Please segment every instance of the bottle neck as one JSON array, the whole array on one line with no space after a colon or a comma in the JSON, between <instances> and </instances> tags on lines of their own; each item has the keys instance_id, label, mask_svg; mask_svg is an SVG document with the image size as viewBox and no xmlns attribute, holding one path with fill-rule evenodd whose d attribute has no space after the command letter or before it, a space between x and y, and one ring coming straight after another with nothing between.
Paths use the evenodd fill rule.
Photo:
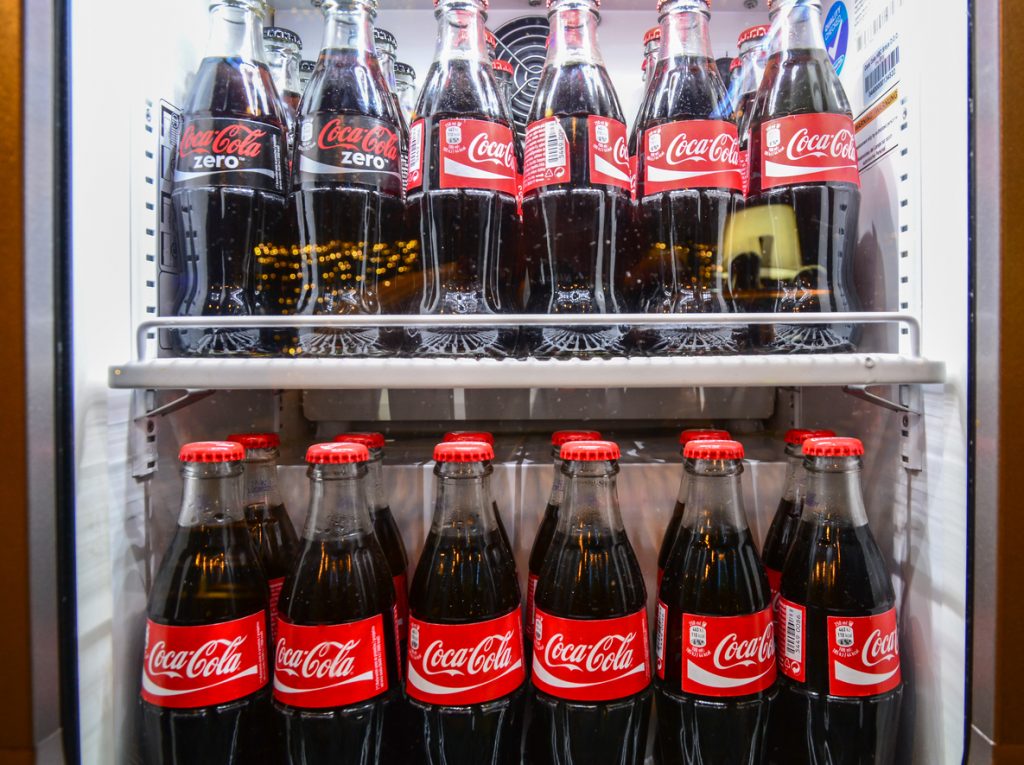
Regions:
<instances>
[{"instance_id":1,"label":"bottle neck","mask_svg":"<svg viewBox=\"0 0 1024 765\"><path fill-rule=\"evenodd\" d=\"M325 26L323 42L323 50L343 50L353 52L360 58L376 57L372 23L376 15L369 4L357 1L337 3L324 7L325 19Z\"/></svg>"},{"instance_id":2,"label":"bottle neck","mask_svg":"<svg viewBox=\"0 0 1024 765\"><path fill-rule=\"evenodd\" d=\"M548 502L549 506L556 507L560 507L564 500L564 490L565 484L562 473L563 462L558 454L557 447L552 458L553 471L552 482L552 487Z\"/></svg>"},{"instance_id":3,"label":"bottle neck","mask_svg":"<svg viewBox=\"0 0 1024 765\"><path fill-rule=\"evenodd\" d=\"M788 444L786 448L787 462L787 469L783 495L783 499L795 502L799 501L803 493L804 474L803 459L799 448Z\"/></svg>"},{"instance_id":4,"label":"bottle neck","mask_svg":"<svg viewBox=\"0 0 1024 765\"><path fill-rule=\"evenodd\" d=\"M389 507L383 479L383 454L381 449L370 449L370 460L367 464L367 478L366 482L369 507L375 511L384 509Z\"/></svg>"},{"instance_id":5,"label":"bottle neck","mask_svg":"<svg viewBox=\"0 0 1024 765\"><path fill-rule=\"evenodd\" d=\"M661 42L659 53L659 60L669 60L680 57L713 59L709 28L709 14L706 5L699 0L671 0L662 7L660 19L661 33Z\"/></svg>"},{"instance_id":6,"label":"bottle neck","mask_svg":"<svg viewBox=\"0 0 1024 765\"><path fill-rule=\"evenodd\" d=\"M206 51L206 58L234 58L255 63L266 63L263 45L263 29L262 4L251 0L229 0L210 6L210 31Z\"/></svg>"},{"instance_id":7,"label":"bottle neck","mask_svg":"<svg viewBox=\"0 0 1024 765\"><path fill-rule=\"evenodd\" d=\"M692 460L685 468L689 476L690 486L682 525L697 532L703 529L726 527L745 531L748 527L743 504L740 479L743 470L742 463L737 460Z\"/></svg>"},{"instance_id":8,"label":"bottle neck","mask_svg":"<svg viewBox=\"0 0 1024 765\"><path fill-rule=\"evenodd\" d=\"M567 461L563 464L562 472L565 489L564 501L559 513L558 530L567 536L578 534L582 529L587 533L605 530L613 532L623 532L623 526L617 493L617 474L619 470L617 463L609 461Z\"/></svg>"},{"instance_id":9,"label":"bottle neck","mask_svg":"<svg viewBox=\"0 0 1024 765\"><path fill-rule=\"evenodd\" d=\"M182 504L177 525L184 527L200 525L223 525L244 521L243 498L242 463L237 462L221 463L186 463L183 470L184 480Z\"/></svg>"},{"instance_id":10,"label":"bottle neck","mask_svg":"<svg viewBox=\"0 0 1024 765\"><path fill-rule=\"evenodd\" d=\"M771 14L772 24L768 42L769 53L792 50L825 50L822 28L821 5L819 0L783 0Z\"/></svg>"},{"instance_id":11,"label":"bottle neck","mask_svg":"<svg viewBox=\"0 0 1024 765\"><path fill-rule=\"evenodd\" d=\"M277 454L276 450L257 450L249 449L247 456L244 472L244 501L247 506L257 504L271 507L282 504L278 487L278 473Z\"/></svg>"},{"instance_id":12,"label":"bottle neck","mask_svg":"<svg viewBox=\"0 0 1024 765\"><path fill-rule=\"evenodd\" d=\"M446 528L455 528L466 534L486 534L497 531L497 520L494 515L493 502L490 487L490 479L493 469L489 463L465 463L445 462L436 464L435 471L438 480L434 514L432 521L432 531L439 533Z\"/></svg>"},{"instance_id":13,"label":"bottle neck","mask_svg":"<svg viewBox=\"0 0 1024 765\"><path fill-rule=\"evenodd\" d=\"M545 66L563 66L571 64L585 64L604 65L597 39L597 30L599 19L595 5L589 0L558 0L549 11L550 34Z\"/></svg>"},{"instance_id":14,"label":"bottle neck","mask_svg":"<svg viewBox=\"0 0 1024 765\"><path fill-rule=\"evenodd\" d=\"M860 483L861 461L855 457L804 458L803 466L806 470L805 487L802 520L814 523L829 522L856 527L868 524Z\"/></svg>"},{"instance_id":15,"label":"bottle neck","mask_svg":"<svg viewBox=\"0 0 1024 765\"><path fill-rule=\"evenodd\" d=\"M677 503L685 505L688 497L690 482L690 473L693 468L693 460L684 458L683 463L683 469L679 487L677 494Z\"/></svg>"},{"instance_id":16,"label":"bottle neck","mask_svg":"<svg viewBox=\"0 0 1024 765\"><path fill-rule=\"evenodd\" d=\"M311 493L309 509L303 533L303 539L314 541L336 539L358 533L373 533L366 492L365 479L367 472L365 463L339 465L314 465L310 467Z\"/></svg>"},{"instance_id":17,"label":"bottle neck","mask_svg":"<svg viewBox=\"0 0 1024 765\"><path fill-rule=\"evenodd\" d=\"M393 92L397 92L397 83L394 66L395 60L395 50L380 45L377 50L378 60L385 80L389 88Z\"/></svg>"},{"instance_id":18,"label":"bottle neck","mask_svg":"<svg viewBox=\"0 0 1024 765\"><path fill-rule=\"evenodd\" d=\"M476 0L447 0L438 6L436 13L438 20L438 38L435 56L435 61L442 63L456 60L475 62L487 67L491 64L486 48L484 28L486 17Z\"/></svg>"},{"instance_id":19,"label":"bottle neck","mask_svg":"<svg viewBox=\"0 0 1024 765\"><path fill-rule=\"evenodd\" d=\"M286 92L299 92L301 88L298 77L299 58L295 49L291 46L282 45L266 42L264 46L268 65L276 87L282 95Z\"/></svg>"}]
</instances>

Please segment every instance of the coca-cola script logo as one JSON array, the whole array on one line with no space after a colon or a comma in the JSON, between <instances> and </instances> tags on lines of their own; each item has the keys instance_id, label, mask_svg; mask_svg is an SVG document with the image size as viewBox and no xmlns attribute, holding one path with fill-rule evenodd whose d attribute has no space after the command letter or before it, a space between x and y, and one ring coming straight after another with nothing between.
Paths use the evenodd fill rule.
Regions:
<instances>
[{"instance_id":1,"label":"coca-cola script logo","mask_svg":"<svg viewBox=\"0 0 1024 765\"><path fill-rule=\"evenodd\" d=\"M266 122L226 117L186 117L178 144L174 172L174 182L176 186L190 185L217 186L241 184L248 187L274 191L279 193L283 191L284 145L281 126Z\"/></svg>"},{"instance_id":2,"label":"coca-cola script logo","mask_svg":"<svg viewBox=\"0 0 1024 765\"><path fill-rule=\"evenodd\" d=\"M468 157L471 162L478 164L490 163L499 167L514 169L515 165L514 147L511 143L493 140L483 133L479 133L471 141L468 148Z\"/></svg>"},{"instance_id":3,"label":"coca-cola script logo","mask_svg":"<svg viewBox=\"0 0 1024 765\"><path fill-rule=\"evenodd\" d=\"M232 123L219 128L201 129L194 123L188 123L185 128L179 142L179 156L184 158L194 154L211 154L230 155L246 158L256 158L261 154L264 144L263 140L269 132L264 128L257 128L241 123Z\"/></svg>"},{"instance_id":4,"label":"coca-cola script logo","mask_svg":"<svg viewBox=\"0 0 1024 765\"><path fill-rule=\"evenodd\" d=\"M414 698L428 703L473 704L492 700L508 694L519 686L525 678L521 624L521 608L509 614L483 622L449 625L424 622L411 615L408 668L407 673L407 692Z\"/></svg>"},{"instance_id":5,"label":"coca-cola script logo","mask_svg":"<svg viewBox=\"0 0 1024 765\"><path fill-rule=\"evenodd\" d=\"M239 619L210 625L183 627L160 624L149 619L147 626L142 688L142 698L155 705L178 708L197 707L227 702L253 693L263 687L268 679L266 648L266 613L261 611Z\"/></svg>"},{"instance_id":6,"label":"coca-cola script logo","mask_svg":"<svg viewBox=\"0 0 1024 765\"><path fill-rule=\"evenodd\" d=\"M387 689L387 679L383 617L379 615L347 624L306 626L296 625L282 618L278 620L278 637L275 653L274 697L281 703L304 708L320 708L342 706L360 702L373 697Z\"/></svg>"},{"instance_id":7,"label":"coca-cola script logo","mask_svg":"<svg viewBox=\"0 0 1024 765\"><path fill-rule=\"evenodd\" d=\"M895 609L890 609L880 615L858 617L828 617L829 665L829 693L838 696L867 696L886 692L897 687L901 679L898 634Z\"/></svg>"},{"instance_id":8,"label":"coca-cola script logo","mask_svg":"<svg viewBox=\"0 0 1024 765\"><path fill-rule=\"evenodd\" d=\"M559 698L587 701L605 701L632 695L643 690L650 681L651 672L646 611L642 610L628 616L599 620L565 619L536 609L534 636L533 683L541 690Z\"/></svg>"},{"instance_id":9,"label":"coca-cola script logo","mask_svg":"<svg viewBox=\"0 0 1024 765\"><path fill-rule=\"evenodd\" d=\"M587 120L590 139L588 152L589 158L590 183L610 185L629 191L631 186L631 171L628 152L628 143L625 125L617 120L590 115Z\"/></svg>"},{"instance_id":10,"label":"coca-cola script logo","mask_svg":"<svg viewBox=\"0 0 1024 765\"><path fill-rule=\"evenodd\" d=\"M644 135L643 196L673 190L695 188L726 188L741 192L743 184L740 152L736 126L728 121L708 120L694 120L667 123L648 129Z\"/></svg>"},{"instance_id":11,"label":"coca-cola script logo","mask_svg":"<svg viewBox=\"0 0 1024 765\"><path fill-rule=\"evenodd\" d=\"M775 649L772 609L768 607L754 614L724 617L684 613L682 618L683 654L682 691L714 696L738 696L759 692L771 686L776 676Z\"/></svg>"},{"instance_id":12,"label":"coca-cola script logo","mask_svg":"<svg viewBox=\"0 0 1024 765\"><path fill-rule=\"evenodd\" d=\"M507 125L482 120L466 119L462 120L441 120L436 128L440 133L441 138L439 142L441 157L440 180L441 188L473 188L500 191L516 197L518 191L518 171L512 132Z\"/></svg>"},{"instance_id":13,"label":"coca-cola script logo","mask_svg":"<svg viewBox=\"0 0 1024 765\"><path fill-rule=\"evenodd\" d=\"M831 114L810 114L793 116L762 123L762 188L767 189L782 185L810 182L844 182L860 185L855 130L851 119L845 115Z\"/></svg>"},{"instance_id":14,"label":"coca-cola script logo","mask_svg":"<svg viewBox=\"0 0 1024 765\"><path fill-rule=\"evenodd\" d=\"M317 137L317 143L320 149L345 149L379 156L396 163L399 158L399 151L397 133L382 124L366 126L347 124L342 117L335 117L324 124Z\"/></svg>"}]
</instances>

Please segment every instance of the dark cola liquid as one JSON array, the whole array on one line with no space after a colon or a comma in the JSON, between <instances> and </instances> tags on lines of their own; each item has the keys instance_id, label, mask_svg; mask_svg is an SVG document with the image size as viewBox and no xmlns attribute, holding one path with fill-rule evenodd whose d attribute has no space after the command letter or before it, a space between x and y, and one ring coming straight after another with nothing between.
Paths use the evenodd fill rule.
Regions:
<instances>
[{"instance_id":1,"label":"dark cola liquid","mask_svg":"<svg viewBox=\"0 0 1024 765\"><path fill-rule=\"evenodd\" d=\"M391 616L394 597L389 569L374 536L365 532L327 540L305 540L293 575L286 580L279 603L281 616L293 624L306 625L347 623L383 614L385 657L387 668L388 690L362 703L331 709L301 709L273 702L281 733L282 744L291 765L318 765L329 762L343 762L355 765L372 765L388 761L389 746L402 736L398 715L401 692L401 677L395 649L394 621Z\"/></svg>"},{"instance_id":2,"label":"dark cola liquid","mask_svg":"<svg viewBox=\"0 0 1024 765\"><path fill-rule=\"evenodd\" d=\"M631 614L646 607L646 591L641 570L624 530L612 531L588 524L576 528L570 535L556 531L545 559L535 595L536 608L561 617L580 619L607 619ZM531 723L526 735L525 761L533 765L583 765L590 762L611 765L636 765L644 761L652 694L649 687L640 694L607 702L588 703L555 698L534 688L531 697Z\"/></svg>"},{"instance_id":3,"label":"dark cola liquid","mask_svg":"<svg viewBox=\"0 0 1024 765\"><path fill-rule=\"evenodd\" d=\"M389 507L373 510L373 522L374 530L385 556L392 577L407 573L408 559L403 540L393 515Z\"/></svg>"},{"instance_id":4,"label":"dark cola liquid","mask_svg":"<svg viewBox=\"0 0 1024 765\"><path fill-rule=\"evenodd\" d=\"M728 218L742 202L742 195L731 190L714 188L682 189L646 195L642 181L638 183L638 234L640 249L634 270L641 284L639 311L652 314L725 313L735 310L721 286L727 268L722 250ZM731 120L727 90L712 59L692 56L680 56L659 61L638 134L638 172L644 173L643 149L645 131L664 123L688 120ZM639 350L656 355L679 354L697 355L736 352L743 344L742 336L725 327L667 327L642 329L635 334L635 343Z\"/></svg>"},{"instance_id":5,"label":"dark cola liquid","mask_svg":"<svg viewBox=\"0 0 1024 765\"><path fill-rule=\"evenodd\" d=\"M286 199L284 193L244 186L175 184L172 194L174 222L182 273L176 292L177 316L246 316L275 312L269 294L254 292L260 276L255 267L256 260L286 240ZM231 58L208 58L202 60L183 110L184 119L233 118L263 124L281 136L279 166L286 164L286 128L269 69L264 65ZM234 330L198 329L177 331L177 351L187 355L234 355L266 352L259 330L254 329Z\"/></svg>"},{"instance_id":6,"label":"dark cola liquid","mask_svg":"<svg viewBox=\"0 0 1024 765\"><path fill-rule=\"evenodd\" d=\"M679 533L685 509L685 503L681 502L677 498L674 508L672 516L667 527L659 550L657 566L659 572L663 572L667 566L668 560L676 539Z\"/></svg>"},{"instance_id":7,"label":"dark cola liquid","mask_svg":"<svg viewBox=\"0 0 1024 765\"><path fill-rule=\"evenodd\" d=\"M657 746L661 762L667 765L708 763L736 763L740 765L756 765L763 762L769 718L776 688L742 697L707 698L680 691L683 666L682 616L684 612L720 616L744 615L762 611L770 604L770 591L749 530L722 525L701 528L698 534L690 528L682 529L664 573L659 598L668 608L665 647L665 679L655 678L656 707L658 718Z\"/></svg>"},{"instance_id":8,"label":"dark cola liquid","mask_svg":"<svg viewBox=\"0 0 1024 765\"><path fill-rule=\"evenodd\" d=\"M860 189L851 183L812 183L761 190L761 124L769 120L797 114L816 113L850 114L850 107L824 50L804 50L778 52L769 57L750 126L750 190L743 224L734 230L737 240L759 243L753 252L738 253L731 265L730 278L747 310L788 313L823 313L858 310L858 302L852 288L851 272L857 241ZM853 325L782 325L759 329L759 343L764 351L779 353L841 352L854 350L855 336ZM751 209L764 206L772 208L766 216Z\"/></svg>"},{"instance_id":9,"label":"dark cola liquid","mask_svg":"<svg viewBox=\"0 0 1024 765\"><path fill-rule=\"evenodd\" d=\"M492 619L509 613L521 605L520 590L510 547L499 529L481 532L468 524L429 533L410 589L410 613L416 618L435 623L454 624ZM490 765L514 765L520 762L520 740L525 691L525 683L513 693L490 702L467 706L436 706L409 699L417 725L416 734L423 739L423 762L433 765L464 765L470 763L486 763Z\"/></svg>"},{"instance_id":10,"label":"dark cola liquid","mask_svg":"<svg viewBox=\"0 0 1024 765\"><path fill-rule=\"evenodd\" d=\"M596 115L625 122L610 79L604 66L585 63L544 68L531 111L531 121L557 115L568 140L569 175L565 183L542 186L525 194L523 201L523 249L529 278L527 312L561 314L599 314L623 312L626 308L619 290L622 270L618 248L625 236L630 207L630 192L618 187L590 181L588 115ZM543 357L589 357L623 354L623 329L616 327L566 327L535 329L524 337L530 353Z\"/></svg>"},{"instance_id":11,"label":"dark cola liquid","mask_svg":"<svg viewBox=\"0 0 1024 765\"><path fill-rule=\"evenodd\" d=\"M366 54L352 49L330 49L320 52L320 67L306 87L303 113L299 115L297 130L301 132L307 119L314 122L310 136L296 136L294 197L302 275L289 284L296 300L296 313L316 316L347 315L374 315L398 311L402 293L415 289L417 279L403 259L405 211L400 180L392 177L388 193L370 173L340 177L332 173L313 179L301 175L300 143L305 139L315 145L322 122L341 116L349 124L357 115L377 119L399 135L399 153L402 122L378 70L372 68ZM316 356L376 356L398 347L392 332L373 327L334 329L323 327L300 331L302 354ZM357 152L366 150L361 143L345 143L345 147ZM344 164L347 171L360 169Z\"/></svg>"},{"instance_id":12,"label":"dark cola liquid","mask_svg":"<svg viewBox=\"0 0 1024 765\"><path fill-rule=\"evenodd\" d=\"M799 527L802 508L802 504L796 504L793 500L783 497L780 501L776 512L765 538L761 558L765 567L780 573L783 569L786 557L792 545Z\"/></svg>"},{"instance_id":13,"label":"dark cola liquid","mask_svg":"<svg viewBox=\"0 0 1024 765\"><path fill-rule=\"evenodd\" d=\"M806 684L795 683L779 672L780 693L774 717L770 763L781 765L885 765L894 762L903 685L884 695L860 698L842 698L828 695L829 686L827 616L861 616L882 613L894 607L895 596L880 552L868 526L801 520L782 576L781 593L786 600L805 605Z\"/></svg>"},{"instance_id":14,"label":"dark cola liquid","mask_svg":"<svg viewBox=\"0 0 1024 765\"><path fill-rule=\"evenodd\" d=\"M510 297L515 288L507 282L516 269L515 250L511 245L519 222L516 196L496 191L470 188L440 189L440 121L446 119L479 119L511 126L492 78L482 76L484 63L456 59L431 65L417 111L424 115L424 177L422 186L409 195L408 202L419 225L419 242L423 263L423 288L418 312L424 314L459 315L507 313L513 309ZM515 353L517 331L509 328L428 328L409 330L406 349L413 355L432 356L504 357Z\"/></svg>"},{"instance_id":15,"label":"dark cola liquid","mask_svg":"<svg viewBox=\"0 0 1024 765\"><path fill-rule=\"evenodd\" d=\"M528 561L528 572L530 577L539 577L546 556L551 546L557 526L559 506L548 502L542 520L535 537ZM524 643L524 661L527 667L532 667L532 640L528 639L533 633L533 624L527 624ZM528 619L531 614L526 614Z\"/></svg>"},{"instance_id":16,"label":"dark cola liquid","mask_svg":"<svg viewBox=\"0 0 1024 765\"><path fill-rule=\"evenodd\" d=\"M229 621L267 609L267 587L260 563L244 522L221 525L178 527L154 580L149 600L148 617L157 623L179 626L195 626ZM145 762L149 765L178 765L182 763L201 765L240 765L277 762L270 699L272 686L268 683L262 690L241 699L212 707L188 709L162 708L141 700Z\"/></svg>"},{"instance_id":17,"label":"dark cola liquid","mask_svg":"<svg viewBox=\"0 0 1024 765\"><path fill-rule=\"evenodd\" d=\"M268 580L284 577L291 573L295 555L298 549L298 539L292 523L284 506L280 504L271 506L264 503L254 503L246 506L244 510L245 519L264 568L265 575Z\"/></svg>"}]
</instances>

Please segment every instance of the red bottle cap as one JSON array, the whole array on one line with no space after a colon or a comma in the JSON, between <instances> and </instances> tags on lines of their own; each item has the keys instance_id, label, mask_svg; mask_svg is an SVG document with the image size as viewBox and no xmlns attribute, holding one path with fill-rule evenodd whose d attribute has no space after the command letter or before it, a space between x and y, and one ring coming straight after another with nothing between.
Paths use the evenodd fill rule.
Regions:
<instances>
[{"instance_id":1,"label":"red bottle cap","mask_svg":"<svg viewBox=\"0 0 1024 765\"><path fill-rule=\"evenodd\" d=\"M334 438L334 442L345 443L355 443L362 444L369 449L382 449L385 445L385 439L384 435L378 432L352 432L340 434Z\"/></svg>"},{"instance_id":2,"label":"red bottle cap","mask_svg":"<svg viewBox=\"0 0 1024 765\"><path fill-rule=\"evenodd\" d=\"M717 429L689 429L681 432L679 438L679 444L684 447L689 443L693 441L704 440L730 440L731 436L728 431Z\"/></svg>"},{"instance_id":3,"label":"red bottle cap","mask_svg":"<svg viewBox=\"0 0 1024 765\"><path fill-rule=\"evenodd\" d=\"M311 464L349 464L365 462L369 461L369 452L365 444L346 442L332 442L311 445L308 449L306 455L306 461Z\"/></svg>"},{"instance_id":4,"label":"red bottle cap","mask_svg":"<svg viewBox=\"0 0 1024 765\"><path fill-rule=\"evenodd\" d=\"M730 63L730 72L733 72L741 66L741 62L739 58L733 58Z\"/></svg>"},{"instance_id":5,"label":"red bottle cap","mask_svg":"<svg viewBox=\"0 0 1024 765\"><path fill-rule=\"evenodd\" d=\"M660 26L649 29L644 35L643 42L644 46L653 41L660 41L661 37L661 31Z\"/></svg>"},{"instance_id":6,"label":"red bottle cap","mask_svg":"<svg viewBox=\"0 0 1024 765\"><path fill-rule=\"evenodd\" d=\"M862 443L858 438L836 437L829 438L811 438L803 442L803 455L810 457L856 457L863 456L865 450Z\"/></svg>"},{"instance_id":7,"label":"red bottle cap","mask_svg":"<svg viewBox=\"0 0 1024 765\"><path fill-rule=\"evenodd\" d=\"M464 441L452 441L444 442L435 446L433 455L435 462L449 462L464 463L488 461L495 459L492 445L484 441L462 440Z\"/></svg>"},{"instance_id":8,"label":"red bottle cap","mask_svg":"<svg viewBox=\"0 0 1024 765\"><path fill-rule=\"evenodd\" d=\"M246 449L267 449L279 447L281 441L277 433L244 433L242 434L232 434L225 440L239 443Z\"/></svg>"},{"instance_id":9,"label":"red bottle cap","mask_svg":"<svg viewBox=\"0 0 1024 765\"><path fill-rule=\"evenodd\" d=\"M598 440L590 441L571 441L563 445L560 450L560 459L570 461L597 461L618 460L621 456L619 447L615 442Z\"/></svg>"},{"instance_id":10,"label":"red bottle cap","mask_svg":"<svg viewBox=\"0 0 1024 765\"><path fill-rule=\"evenodd\" d=\"M641 63L641 71L645 73L648 68L648 59L644 58Z\"/></svg>"},{"instance_id":11,"label":"red bottle cap","mask_svg":"<svg viewBox=\"0 0 1024 765\"><path fill-rule=\"evenodd\" d=\"M485 36L485 41L487 45L496 48L497 44L497 38L491 30L485 28L484 32Z\"/></svg>"},{"instance_id":12,"label":"red bottle cap","mask_svg":"<svg viewBox=\"0 0 1024 765\"><path fill-rule=\"evenodd\" d=\"M597 441L601 440L601 435L598 431L590 430L563 430L552 433L551 438L551 442L552 446L560 447L567 443L574 441Z\"/></svg>"},{"instance_id":13,"label":"red bottle cap","mask_svg":"<svg viewBox=\"0 0 1024 765\"><path fill-rule=\"evenodd\" d=\"M744 449L741 443L731 440L696 440L686 444L684 451L684 457L688 459L703 460L738 460L744 458Z\"/></svg>"},{"instance_id":14,"label":"red bottle cap","mask_svg":"<svg viewBox=\"0 0 1024 765\"><path fill-rule=\"evenodd\" d=\"M791 429L786 432L784 439L786 444L791 445L802 445L808 438L820 438L833 437L836 435L834 431L825 429Z\"/></svg>"},{"instance_id":15,"label":"red bottle cap","mask_svg":"<svg viewBox=\"0 0 1024 765\"><path fill-rule=\"evenodd\" d=\"M767 36L770 30L770 25L757 25L746 29L742 31L738 38L738 45L741 45L752 40L761 39ZM769 0L769 9L770 5L771 0Z\"/></svg>"},{"instance_id":16,"label":"red bottle cap","mask_svg":"<svg viewBox=\"0 0 1024 765\"><path fill-rule=\"evenodd\" d=\"M500 59L495 59L492 63L492 68L496 71L501 71L510 75L514 74L513 66L507 61Z\"/></svg>"},{"instance_id":17,"label":"red bottle cap","mask_svg":"<svg viewBox=\"0 0 1024 765\"><path fill-rule=\"evenodd\" d=\"M494 435L488 432L460 431L452 431L445 434L443 441L447 443L466 441L477 441L486 443L493 447L495 440Z\"/></svg>"},{"instance_id":18,"label":"red bottle cap","mask_svg":"<svg viewBox=\"0 0 1024 765\"><path fill-rule=\"evenodd\" d=\"M208 441L188 443L182 446L179 452L179 460L183 462L220 463L244 460L245 450L242 444L236 441Z\"/></svg>"}]
</instances>

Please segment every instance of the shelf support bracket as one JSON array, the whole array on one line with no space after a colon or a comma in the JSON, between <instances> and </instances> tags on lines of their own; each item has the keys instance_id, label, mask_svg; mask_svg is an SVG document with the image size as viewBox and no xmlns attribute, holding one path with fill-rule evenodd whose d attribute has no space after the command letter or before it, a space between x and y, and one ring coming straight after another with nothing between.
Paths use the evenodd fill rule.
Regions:
<instances>
[{"instance_id":1,"label":"shelf support bracket","mask_svg":"<svg viewBox=\"0 0 1024 765\"><path fill-rule=\"evenodd\" d=\"M924 406L922 386L918 384L903 384L898 386L899 401L894 401L869 391L866 386L843 386L843 391L847 394L900 415L901 457L904 469L918 471L923 469L923 451L925 447L923 421Z\"/></svg>"},{"instance_id":2,"label":"shelf support bracket","mask_svg":"<svg viewBox=\"0 0 1024 765\"><path fill-rule=\"evenodd\" d=\"M151 389L134 389L131 395L132 427L130 431L129 442L133 477L140 480L148 478L155 472L158 455L156 433L157 418L178 411L212 395L216 391L210 390L201 390L191 391L167 403L156 406L156 391Z\"/></svg>"},{"instance_id":3,"label":"shelf support bracket","mask_svg":"<svg viewBox=\"0 0 1024 765\"><path fill-rule=\"evenodd\" d=\"M854 385L847 385L842 388L844 393L867 402L894 412L920 416L921 412L914 409L908 402L904 403L903 388L908 388L911 386L900 385L900 402L895 402L877 394L873 393L868 390L868 386Z\"/></svg>"}]
</instances>

